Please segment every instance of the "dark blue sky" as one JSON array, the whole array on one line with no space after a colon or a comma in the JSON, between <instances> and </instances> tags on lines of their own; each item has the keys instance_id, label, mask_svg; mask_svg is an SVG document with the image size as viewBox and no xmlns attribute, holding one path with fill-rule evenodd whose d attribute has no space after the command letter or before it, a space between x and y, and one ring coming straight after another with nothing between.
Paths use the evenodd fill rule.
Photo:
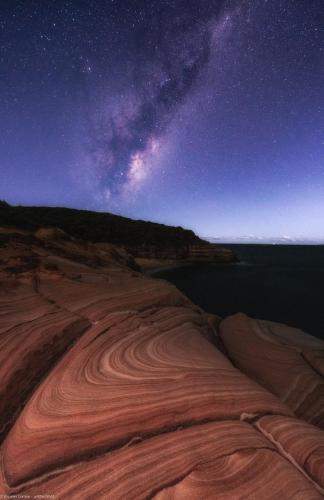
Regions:
<instances>
[{"instance_id":1,"label":"dark blue sky","mask_svg":"<svg viewBox=\"0 0 324 500\"><path fill-rule=\"evenodd\" d=\"M219 237L225 240L247 237L251 240L282 238L324 240L324 2L320 0L262 0L224 1L216 0L60 1L1 1L0 144L0 197L14 204L59 205L108 211L192 228L201 235Z\"/></svg>"}]
</instances>

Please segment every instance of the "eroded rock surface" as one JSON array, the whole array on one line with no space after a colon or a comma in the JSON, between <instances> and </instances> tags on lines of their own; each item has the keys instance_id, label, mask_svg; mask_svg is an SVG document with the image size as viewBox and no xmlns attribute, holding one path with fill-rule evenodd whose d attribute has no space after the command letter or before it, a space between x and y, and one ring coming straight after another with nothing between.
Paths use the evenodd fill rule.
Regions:
<instances>
[{"instance_id":1,"label":"eroded rock surface","mask_svg":"<svg viewBox=\"0 0 324 500\"><path fill-rule=\"evenodd\" d=\"M152 498L161 499L242 498L318 499L322 498L320 491L296 468L278 453L276 447L248 424L237 421L224 421L192 426L187 429L170 432L148 439L80 464L40 483L31 484L19 491L30 494L44 494L49 491L55 491L59 498L96 498L141 499Z\"/></svg>"},{"instance_id":2,"label":"eroded rock surface","mask_svg":"<svg viewBox=\"0 0 324 500\"><path fill-rule=\"evenodd\" d=\"M257 322L260 333L245 317L221 323L220 332L223 343L236 367L218 348L221 344L217 334L219 319L204 313L169 283L145 277L134 269L131 258L108 244L92 245L65 238L51 240L24 233L11 238L8 230L0 248L0 374L2 443L1 450L0 493L16 495L53 495L60 499L203 499L312 499L323 498L323 431L297 418L313 413L307 420L320 424L322 413L318 402L308 403L309 409L302 412L302 399L319 385L322 367L322 345L301 334L296 338L267 323ZM291 388L290 379L297 371L304 370L305 383ZM273 358L287 367L271 378ZM294 397L283 397L276 385L283 373L285 394L292 392ZM262 342L276 351L262 357Z\"/></svg>"},{"instance_id":3,"label":"eroded rock surface","mask_svg":"<svg viewBox=\"0 0 324 500\"><path fill-rule=\"evenodd\" d=\"M220 334L230 358L236 366L253 379L275 394L291 408L295 414L310 423L324 429L324 342L308 335L301 331L287 326L266 321L254 320L243 314L237 314L222 321L220 325Z\"/></svg>"}]
</instances>

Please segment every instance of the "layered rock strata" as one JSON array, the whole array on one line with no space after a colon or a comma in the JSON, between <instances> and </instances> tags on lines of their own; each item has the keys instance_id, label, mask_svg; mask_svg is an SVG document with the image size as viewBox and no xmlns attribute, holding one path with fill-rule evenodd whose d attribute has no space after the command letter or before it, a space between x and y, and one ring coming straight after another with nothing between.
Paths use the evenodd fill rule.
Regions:
<instances>
[{"instance_id":1,"label":"layered rock strata","mask_svg":"<svg viewBox=\"0 0 324 500\"><path fill-rule=\"evenodd\" d=\"M306 421L324 429L324 342L308 335L297 329L271 322L252 319L243 314L238 314L227 318L220 325L220 335L230 358L237 367L258 383L276 395L289 406L296 415Z\"/></svg>"},{"instance_id":2,"label":"layered rock strata","mask_svg":"<svg viewBox=\"0 0 324 500\"><path fill-rule=\"evenodd\" d=\"M164 264L168 268L170 265L192 263L220 263L224 264L229 263L233 263L238 260L235 254L231 249L225 248L215 244L209 243L206 241L201 241L200 243L185 245L178 247L172 246L171 242L167 247L152 246L130 247L127 248L130 253L134 256L137 261L145 267L150 267L151 262L158 261L158 265L155 264L155 267L163 267Z\"/></svg>"},{"instance_id":3,"label":"layered rock strata","mask_svg":"<svg viewBox=\"0 0 324 500\"><path fill-rule=\"evenodd\" d=\"M54 242L25 235L4 239L0 251L0 358L2 426L0 494L21 496L52 495L59 499L193 499L318 499L324 496L324 432L295 415L318 424L322 418L317 403L309 403L307 412L300 411L305 392L317 391L315 379L309 375L304 385L293 386L294 398L284 398L265 368L261 378L259 358L262 349L257 342L254 358L249 349L252 327L247 319L247 344L245 348L241 330L237 332L237 317L221 322L219 338L217 330L219 319L204 313L169 283L148 278L135 270L129 257L113 248L92 246L62 238ZM308 359L308 367L318 378L322 369L321 344L302 334L296 340L276 326L261 322L257 338L271 347L289 350ZM286 392L291 390L287 373L294 372L296 359L277 354L287 371L282 370ZM272 370L272 354L261 359ZM237 368L219 349L222 344ZM246 358L256 367L250 371L246 369ZM246 354L239 359L239 345Z\"/></svg>"}]
</instances>

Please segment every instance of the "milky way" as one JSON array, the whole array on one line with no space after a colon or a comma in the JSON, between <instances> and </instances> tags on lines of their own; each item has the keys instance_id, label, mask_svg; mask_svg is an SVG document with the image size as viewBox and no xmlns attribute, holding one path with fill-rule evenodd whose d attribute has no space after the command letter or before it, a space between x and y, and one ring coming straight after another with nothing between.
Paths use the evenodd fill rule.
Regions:
<instances>
[{"instance_id":1,"label":"milky way","mask_svg":"<svg viewBox=\"0 0 324 500\"><path fill-rule=\"evenodd\" d=\"M307 240L324 238L320 215L324 210L324 99L324 5L322 1L296 2L292 0L209 0L99 1L77 0L46 2L32 0L3 3L1 7L1 80L0 197L12 203L74 206L81 208L112 211L136 218L144 218L194 228L199 234L227 239L240 238L262 240L280 237Z\"/></svg>"},{"instance_id":2,"label":"milky way","mask_svg":"<svg viewBox=\"0 0 324 500\"><path fill-rule=\"evenodd\" d=\"M88 165L92 174L95 168L100 178L99 194L103 189L107 202L113 202L116 196L125 194L132 197L152 173L151 164L159 153L166 128L188 96L195 85L199 76L210 60L214 24L221 15L221 7L224 2L218 1L197 3L182 1L174 2L151 2L134 11L133 31L127 34L131 42L126 56L114 66L112 73L106 78L119 81L120 89L114 91L111 99L106 90L102 90L101 108L94 113L90 106L90 126L87 133L89 150Z\"/></svg>"}]
</instances>

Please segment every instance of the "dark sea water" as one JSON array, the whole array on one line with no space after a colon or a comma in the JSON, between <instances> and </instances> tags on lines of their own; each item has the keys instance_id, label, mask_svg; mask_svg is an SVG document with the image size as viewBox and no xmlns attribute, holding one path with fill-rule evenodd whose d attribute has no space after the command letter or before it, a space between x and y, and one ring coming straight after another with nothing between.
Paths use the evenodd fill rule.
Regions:
<instances>
[{"instance_id":1,"label":"dark sea water","mask_svg":"<svg viewBox=\"0 0 324 500\"><path fill-rule=\"evenodd\" d=\"M242 311L253 317L285 323L299 328L313 335L324 339L324 246L241 245L223 245L234 250L240 259L240 263L227 265L197 265L158 272L153 276L171 281L193 301L207 311L224 317Z\"/></svg>"}]
</instances>

